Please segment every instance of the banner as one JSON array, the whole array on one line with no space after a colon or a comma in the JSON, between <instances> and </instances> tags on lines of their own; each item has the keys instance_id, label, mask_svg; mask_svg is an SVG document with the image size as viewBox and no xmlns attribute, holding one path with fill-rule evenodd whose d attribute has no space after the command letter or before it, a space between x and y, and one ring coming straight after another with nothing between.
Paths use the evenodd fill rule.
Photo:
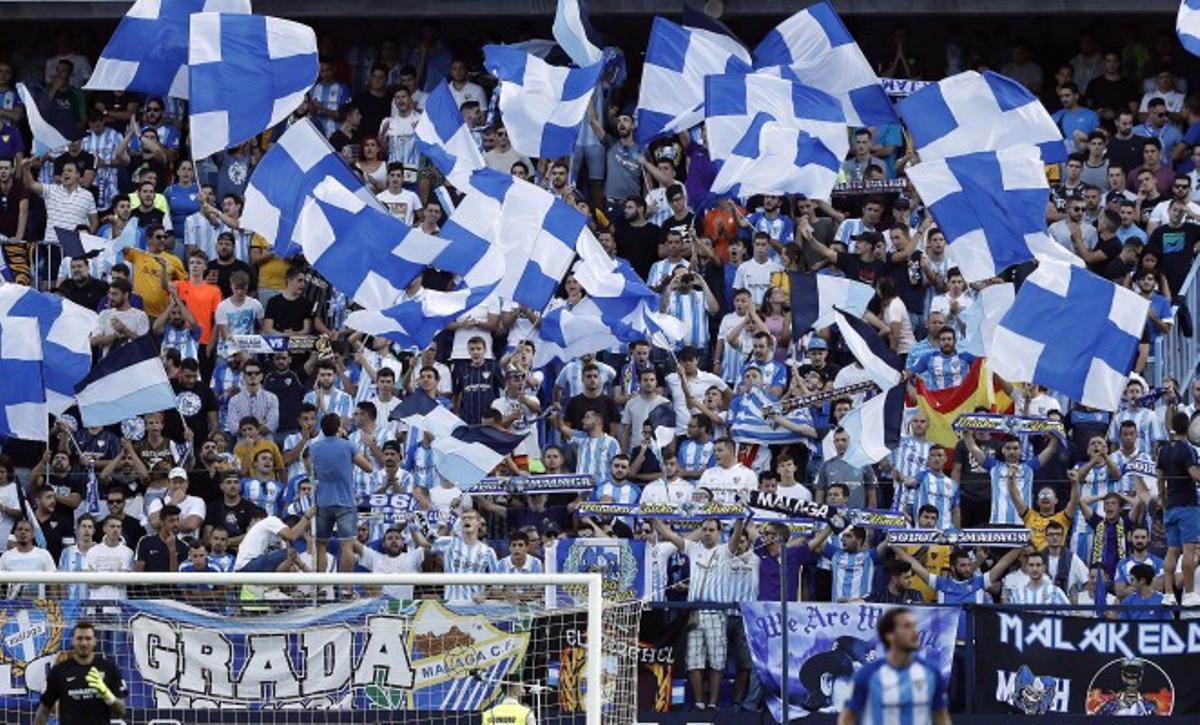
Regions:
<instances>
[{"instance_id":1,"label":"banner","mask_svg":"<svg viewBox=\"0 0 1200 725\"><path fill-rule=\"evenodd\" d=\"M787 665L790 716L803 717L813 713L838 713L851 694L853 674L858 668L884 655L875 630L883 612L897 605L871 604L798 603L789 605L788 622L783 624L781 605L775 602L756 602L741 604L743 621L755 668L767 698L767 702L776 721L782 721L781 676L785 669L782 657L782 637L789 632L789 661ZM953 608L918 608L911 608L916 616L921 645L918 655L941 669L943 675L949 682L960 610Z\"/></svg>"},{"instance_id":2,"label":"banner","mask_svg":"<svg viewBox=\"0 0 1200 725\"><path fill-rule=\"evenodd\" d=\"M531 636L525 620L506 604L452 609L435 600L406 603L370 598L342 604L328 604L296 611L248 616L228 616L169 600L130 600L104 609L99 651L119 665L128 687L127 705L132 709L186 710L196 708L342 710L479 710L494 700L501 688L500 682L519 677ZM7 713L32 712L45 685L49 668L69 651L73 623L97 607L81 600L7 600L0 604L0 710Z\"/></svg>"},{"instance_id":3,"label":"banner","mask_svg":"<svg viewBox=\"0 0 1200 725\"><path fill-rule=\"evenodd\" d=\"M967 548L982 546L1004 548L1027 547L1031 542L1031 532L1027 529L1005 529L1001 528L957 529L891 529L886 533L889 543L908 546L945 545Z\"/></svg>"},{"instance_id":4,"label":"banner","mask_svg":"<svg viewBox=\"0 0 1200 725\"><path fill-rule=\"evenodd\" d=\"M270 354L287 351L298 353L303 353L311 351L316 343L317 337L310 335L297 335L293 336L275 335L239 334L230 336L230 344L237 350L246 354Z\"/></svg>"},{"instance_id":5,"label":"banner","mask_svg":"<svg viewBox=\"0 0 1200 725\"><path fill-rule=\"evenodd\" d=\"M545 573L588 573L597 572L602 575L602 593L606 603L620 603L643 599L650 594L649 578L653 569L650 557L652 552L645 546L646 542L624 539L590 538L556 540L545 547ZM547 591L547 606L587 607L587 587L566 587L548 586Z\"/></svg>"},{"instance_id":6,"label":"banner","mask_svg":"<svg viewBox=\"0 0 1200 725\"><path fill-rule=\"evenodd\" d=\"M591 474L549 474L541 475L502 477L489 476L484 478L469 490L472 496L510 495L519 494L565 493L585 491L590 492L594 490L595 485Z\"/></svg>"},{"instance_id":7,"label":"banner","mask_svg":"<svg viewBox=\"0 0 1200 725\"><path fill-rule=\"evenodd\" d=\"M885 92L889 97L896 98L906 97L927 86L937 82L932 81L892 78L879 78L880 82L883 87Z\"/></svg>"},{"instance_id":8,"label":"banner","mask_svg":"<svg viewBox=\"0 0 1200 725\"><path fill-rule=\"evenodd\" d=\"M1200 715L1200 683L1194 670L1200 650L1200 621L1115 621L982 609L976 612L976 641L987 645L976 648L975 703L976 712L1003 712L1036 715L1054 713L1095 716Z\"/></svg>"}]
</instances>

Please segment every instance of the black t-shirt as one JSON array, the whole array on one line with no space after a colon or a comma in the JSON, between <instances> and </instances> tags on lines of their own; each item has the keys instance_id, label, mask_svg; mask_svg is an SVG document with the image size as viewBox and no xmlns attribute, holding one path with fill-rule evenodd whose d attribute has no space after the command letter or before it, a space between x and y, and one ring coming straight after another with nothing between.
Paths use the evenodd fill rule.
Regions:
<instances>
[{"instance_id":1,"label":"black t-shirt","mask_svg":"<svg viewBox=\"0 0 1200 725\"><path fill-rule=\"evenodd\" d=\"M243 498L236 505L230 506L226 505L223 499L214 505L208 507L205 524L211 526L223 526L229 533L231 537L241 536L247 532L254 518L264 518L268 515L262 508Z\"/></svg>"},{"instance_id":2,"label":"black t-shirt","mask_svg":"<svg viewBox=\"0 0 1200 725\"><path fill-rule=\"evenodd\" d=\"M848 278L859 281L874 287L876 281L882 277L885 272L884 263L874 259L864 263L858 255L847 252L838 252L837 257L837 267L843 271Z\"/></svg>"},{"instance_id":3,"label":"black t-shirt","mask_svg":"<svg viewBox=\"0 0 1200 725\"><path fill-rule=\"evenodd\" d=\"M656 225L648 223L640 227L635 227L625 223L621 223L617 230L616 240L619 256L627 260L633 268L643 280L648 279L650 268L658 258L658 245L661 240L661 229Z\"/></svg>"},{"instance_id":4,"label":"black t-shirt","mask_svg":"<svg viewBox=\"0 0 1200 725\"><path fill-rule=\"evenodd\" d=\"M147 534L146 527L137 519L132 516L127 515L120 519L124 544L131 549L136 546L139 540Z\"/></svg>"},{"instance_id":5,"label":"black t-shirt","mask_svg":"<svg viewBox=\"0 0 1200 725\"><path fill-rule=\"evenodd\" d=\"M208 421L208 413L218 411L217 399L211 388L199 381L194 387L188 388L176 379L171 382L178 403L182 402L190 409L196 409L195 413L182 418L177 407L167 411L164 420L164 437L175 440L184 440L183 422L192 430L194 443L198 446L207 440L209 432Z\"/></svg>"},{"instance_id":6,"label":"black t-shirt","mask_svg":"<svg viewBox=\"0 0 1200 725\"><path fill-rule=\"evenodd\" d=\"M49 519L40 522L42 531L46 542L46 548L55 562L59 561L64 545L63 539L74 535L73 518L72 512L64 507L57 506Z\"/></svg>"},{"instance_id":7,"label":"black t-shirt","mask_svg":"<svg viewBox=\"0 0 1200 725\"><path fill-rule=\"evenodd\" d=\"M689 210L681 221L672 215L665 219L661 227L661 238L665 241L667 234L672 231L675 231L686 237L688 231L693 228L695 221L695 214Z\"/></svg>"},{"instance_id":8,"label":"black t-shirt","mask_svg":"<svg viewBox=\"0 0 1200 725\"><path fill-rule=\"evenodd\" d=\"M162 227L167 219L165 214L161 209L155 208L144 210L138 206L131 212L130 216L138 221L138 225L139 229L144 229L153 223ZM174 230L177 234L182 235L183 230Z\"/></svg>"},{"instance_id":9,"label":"black t-shirt","mask_svg":"<svg viewBox=\"0 0 1200 725\"><path fill-rule=\"evenodd\" d=\"M343 148L351 143L352 140L340 127L329 136L330 145L339 153L341 152Z\"/></svg>"},{"instance_id":10,"label":"black t-shirt","mask_svg":"<svg viewBox=\"0 0 1200 725\"><path fill-rule=\"evenodd\" d=\"M275 394L278 399L279 411L278 433L297 431L299 427L298 418L304 395L308 392L301 379L294 370L290 369L282 373L273 370L267 373L263 382L263 389Z\"/></svg>"},{"instance_id":11,"label":"black t-shirt","mask_svg":"<svg viewBox=\"0 0 1200 725\"><path fill-rule=\"evenodd\" d=\"M1198 506L1200 502L1195 481L1191 477L1189 470L1190 466L1200 465L1195 450L1186 440L1174 440L1161 448L1157 462L1157 467L1166 480L1166 499L1165 504L1168 510L1181 507Z\"/></svg>"},{"instance_id":12,"label":"black t-shirt","mask_svg":"<svg viewBox=\"0 0 1200 725\"><path fill-rule=\"evenodd\" d=\"M178 538L172 539L176 552L176 559L174 569L170 565L170 552L167 545L158 534L149 534L142 537L136 548L136 561L145 562L145 572L166 572L177 571L179 565L187 561L188 546Z\"/></svg>"},{"instance_id":13,"label":"black t-shirt","mask_svg":"<svg viewBox=\"0 0 1200 725\"><path fill-rule=\"evenodd\" d=\"M57 287L57 292L65 298L90 310L95 310L103 298L107 295L108 285L100 280L93 277L88 277L84 284L80 285L69 279Z\"/></svg>"},{"instance_id":14,"label":"black t-shirt","mask_svg":"<svg viewBox=\"0 0 1200 725\"><path fill-rule=\"evenodd\" d=\"M991 480L988 471L972 457L964 442L960 440L954 447L954 461L961 464L961 491L963 499L978 502L987 502L991 500ZM995 442L979 440L978 444L985 454L990 451L994 453L1000 448Z\"/></svg>"},{"instance_id":15,"label":"black t-shirt","mask_svg":"<svg viewBox=\"0 0 1200 725\"><path fill-rule=\"evenodd\" d=\"M1096 248L1092 251L1100 252L1106 256L1103 261L1087 263L1088 270L1099 275L1106 276L1106 272L1113 260L1115 260L1121 251L1122 243L1116 236L1107 238L1099 237Z\"/></svg>"},{"instance_id":16,"label":"black t-shirt","mask_svg":"<svg viewBox=\"0 0 1200 725\"><path fill-rule=\"evenodd\" d=\"M920 263L922 254L920 250L915 250L907 261L893 261L894 254L889 254L886 268L888 275L892 277L895 283L897 293L909 312L919 314L923 312L927 289L924 285L924 277Z\"/></svg>"},{"instance_id":17,"label":"black t-shirt","mask_svg":"<svg viewBox=\"0 0 1200 725\"><path fill-rule=\"evenodd\" d=\"M81 175L86 171L95 169L95 158L91 153L81 150L79 154L75 156L64 153L54 159L54 176L60 176L66 163L72 161L77 164L77 171Z\"/></svg>"},{"instance_id":18,"label":"black t-shirt","mask_svg":"<svg viewBox=\"0 0 1200 725\"><path fill-rule=\"evenodd\" d=\"M385 92L383 96L379 97L373 95L368 91L363 91L356 96L354 100L361 113L361 121L359 125L355 140L359 142L367 135L373 136L377 134L383 119L390 116L392 105L392 96L391 92Z\"/></svg>"},{"instance_id":19,"label":"black t-shirt","mask_svg":"<svg viewBox=\"0 0 1200 725\"><path fill-rule=\"evenodd\" d=\"M312 318L313 303L302 297L289 301L282 293L272 297L267 303L264 314L266 318L272 320L275 330L279 332L303 332L305 321Z\"/></svg>"},{"instance_id":20,"label":"black t-shirt","mask_svg":"<svg viewBox=\"0 0 1200 725\"><path fill-rule=\"evenodd\" d=\"M106 685L113 695L123 699L127 694L125 682L116 665L97 653L88 665L81 664L72 657L52 667L47 678L46 687L39 703L52 711L58 705L58 722L70 725L108 725L111 718L111 710L97 692L87 685L86 676L93 667L101 671Z\"/></svg>"},{"instance_id":21,"label":"black t-shirt","mask_svg":"<svg viewBox=\"0 0 1200 725\"><path fill-rule=\"evenodd\" d=\"M612 398L602 394L592 399L581 393L569 399L565 412L565 419L574 430L581 431L584 414L589 411L594 411L601 417L603 429L607 433L612 423L619 420L619 413L616 405Z\"/></svg>"},{"instance_id":22,"label":"black t-shirt","mask_svg":"<svg viewBox=\"0 0 1200 725\"><path fill-rule=\"evenodd\" d=\"M1151 234L1148 245L1148 249L1158 254L1161 260L1161 271L1165 276L1173 294L1180 294L1195 255L1193 250L1200 239L1200 225L1185 223L1177 229L1166 225L1160 226Z\"/></svg>"},{"instance_id":23,"label":"black t-shirt","mask_svg":"<svg viewBox=\"0 0 1200 725\"><path fill-rule=\"evenodd\" d=\"M1106 156L1111 164L1119 164L1127 174L1143 163L1143 145L1145 141L1145 137L1136 134L1127 139L1122 139L1115 137L1111 138L1107 146Z\"/></svg>"},{"instance_id":24,"label":"black t-shirt","mask_svg":"<svg viewBox=\"0 0 1200 725\"><path fill-rule=\"evenodd\" d=\"M249 293L257 290L257 271L241 260L235 259L229 264L221 264L217 260L209 261L206 278L208 282L217 284L221 291L222 298L232 297L232 291L230 285L230 277L236 271L244 271L249 275L250 279Z\"/></svg>"},{"instance_id":25,"label":"black t-shirt","mask_svg":"<svg viewBox=\"0 0 1200 725\"><path fill-rule=\"evenodd\" d=\"M1101 76L1091 79L1086 89L1086 107L1096 109L1108 109L1116 111L1126 109L1130 100L1140 100L1141 94L1136 88L1132 80L1124 77L1112 81Z\"/></svg>"}]
</instances>

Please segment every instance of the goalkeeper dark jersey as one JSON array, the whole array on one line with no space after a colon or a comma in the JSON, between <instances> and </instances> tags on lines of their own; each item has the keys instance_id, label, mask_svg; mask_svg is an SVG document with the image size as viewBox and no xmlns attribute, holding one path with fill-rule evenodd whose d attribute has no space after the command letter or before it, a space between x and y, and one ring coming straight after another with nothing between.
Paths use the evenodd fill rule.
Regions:
<instances>
[{"instance_id":1,"label":"goalkeeper dark jersey","mask_svg":"<svg viewBox=\"0 0 1200 725\"><path fill-rule=\"evenodd\" d=\"M121 699L126 696L125 683L117 667L110 661L96 653L89 665L79 664L73 657L52 667L48 675L46 688L39 703L53 711L55 704L59 705L58 722L68 725L109 725L111 718L110 709L98 693L89 686L86 680L88 672L94 666L103 673L105 683L114 695Z\"/></svg>"}]
</instances>

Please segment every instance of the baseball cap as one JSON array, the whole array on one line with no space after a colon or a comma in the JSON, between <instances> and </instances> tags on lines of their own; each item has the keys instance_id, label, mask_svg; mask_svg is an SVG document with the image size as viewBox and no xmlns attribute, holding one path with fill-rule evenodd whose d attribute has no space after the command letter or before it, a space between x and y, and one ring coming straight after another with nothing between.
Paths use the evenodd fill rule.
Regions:
<instances>
[{"instance_id":1,"label":"baseball cap","mask_svg":"<svg viewBox=\"0 0 1200 725\"><path fill-rule=\"evenodd\" d=\"M1106 194L1105 199L1105 203L1119 203L1125 200L1125 195L1119 191L1111 191Z\"/></svg>"},{"instance_id":2,"label":"baseball cap","mask_svg":"<svg viewBox=\"0 0 1200 725\"><path fill-rule=\"evenodd\" d=\"M168 479L172 479L181 478L186 480L188 477L187 471L183 468L178 466L171 469L168 475Z\"/></svg>"},{"instance_id":3,"label":"baseball cap","mask_svg":"<svg viewBox=\"0 0 1200 725\"><path fill-rule=\"evenodd\" d=\"M814 350L828 350L828 344L824 338L818 337L813 337L809 342L807 348L809 351Z\"/></svg>"}]
</instances>

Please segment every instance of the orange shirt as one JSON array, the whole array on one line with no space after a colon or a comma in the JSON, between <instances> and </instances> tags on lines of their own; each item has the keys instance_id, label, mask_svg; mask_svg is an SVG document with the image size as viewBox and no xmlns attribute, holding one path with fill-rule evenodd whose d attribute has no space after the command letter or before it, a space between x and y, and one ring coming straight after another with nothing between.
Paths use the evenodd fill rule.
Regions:
<instances>
[{"instance_id":1,"label":"orange shirt","mask_svg":"<svg viewBox=\"0 0 1200 725\"><path fill-rule=\"evenodd\" d=\"M197 321L201 329L200 343L207 344L211 339L214 328L215 311L222 300L220 289L218 286L204 282L195 285L187 279L175 282L177 293Z\"/></svg>"}]
</instances>

